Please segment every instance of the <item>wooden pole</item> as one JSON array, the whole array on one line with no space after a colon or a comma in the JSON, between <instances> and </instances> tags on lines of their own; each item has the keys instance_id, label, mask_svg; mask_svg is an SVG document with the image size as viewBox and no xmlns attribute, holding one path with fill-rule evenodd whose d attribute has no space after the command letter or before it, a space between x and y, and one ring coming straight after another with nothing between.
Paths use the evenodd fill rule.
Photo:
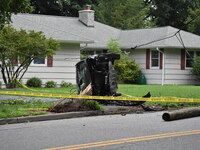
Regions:
<instances>
[{"instance_id":1,"label":"wooden pole","mask_svg":"<svg viewBox=\"0 0 200 150\"><path fill-rule=\"evenodd\" d=\"M195 117L200 116L200 107L192 107L194 108L189 108L178 110L172 112L168 112L164 113L162 117L163 119L163 120L167 121L171 121L181 119Z\"/></svg>"}]
</instances>

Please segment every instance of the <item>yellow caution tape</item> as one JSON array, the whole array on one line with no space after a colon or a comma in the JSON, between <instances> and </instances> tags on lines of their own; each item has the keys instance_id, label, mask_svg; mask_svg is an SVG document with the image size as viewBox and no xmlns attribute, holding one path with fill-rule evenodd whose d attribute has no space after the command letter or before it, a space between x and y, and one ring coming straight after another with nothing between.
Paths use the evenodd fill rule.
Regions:
<instances>
[{"instance_id":1,"label":"yellow caution tape","mask_svg":"<svg viewBox=\"0 0 200 150\"><path fill-rule=\"evenodd\" d=\"M22 108L18 110L23 110L36 111L47 111L49 109L47 108Z\"/></svg>"},{"instance_id":2,"label":"yellow caution tape","mask_svg":"<svg viewBox=\"0 0 200 150\"><path fill-rule=\"evenodd\" d=\"M32 96L43 97L60 98L78 99L87 99L104 100L115 100L132 101L145 101L162 102L196 102L200 103L200 99L193 99L183 98L165 97L152 97L148 98L136 97L121 97L103 96L97 96L79 95L74 95L56 94L51 94L33 93L20 92L8 91L0 91L0 94L18 95L25 96Z\"/></svg>"},{"instance_id":3,"label":"yellow caution tape","mask_svg":"<svg viewBox=\"0 0 200 150\"><path fill-rule=\"evenodd\" d=\"M30 88L29 88L21 82L18 80L16 80L18 84L22 86L23 88L33 91L38 91Z\"/></svg>"}]
</instances>

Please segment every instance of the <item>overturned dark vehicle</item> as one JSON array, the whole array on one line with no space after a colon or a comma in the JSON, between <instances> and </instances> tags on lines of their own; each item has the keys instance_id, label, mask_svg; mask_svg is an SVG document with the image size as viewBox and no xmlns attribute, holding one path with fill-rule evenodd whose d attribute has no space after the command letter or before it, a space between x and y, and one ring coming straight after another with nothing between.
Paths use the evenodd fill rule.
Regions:
<instances>
[{"instance_id":1,"label":"overturned dark vehicle","mask_svg":"<svg viewBox=\"0 0 200 150\"><path fill-rule=\"evenodd\" d=\"M76 64L76 81L78 89L78 94L86 95L101 96L119 96L122 94L117 93L117 80L116 73L114 69L114 61L120 59L120 54L108 53L103 53L105 54L100 54L87 57L86 59L82 60ZM144 101L136 101L138 102L130 101L121 101L101 100L100 103L108 104L125 105L140 105L144 103ZM143 97L150 97L150 93L148 93L148 94Z\"/></svg>"}]
</instances>

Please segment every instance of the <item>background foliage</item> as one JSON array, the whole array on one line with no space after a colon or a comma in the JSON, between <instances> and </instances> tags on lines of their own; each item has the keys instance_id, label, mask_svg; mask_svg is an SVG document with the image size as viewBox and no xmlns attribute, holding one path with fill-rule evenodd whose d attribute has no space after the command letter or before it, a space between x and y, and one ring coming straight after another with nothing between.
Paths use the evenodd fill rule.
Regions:
<instances>
[{"instance_id":1,"label":"background foliage","mask_svg":"<svg viewBox=\"0 0 200 150\"><path fill-rule=\"evenodd\" d=\"M19 13L30 12L32 11L32 7L30 5L30 0L19 0L21 1L17 0L0 0L0 25L1 29L5 24L7 24L11 22L11 15L14 14Z\"/></svg>"},{"instance_id":2,"label":"background foliage","mask_svg":"<svg viewBox=\"0 0 200 150\"><path fill-rule=\"evenodd\" d=\"M52 15L69 16L78 17L78 11L82 9L84 4L91 4L93 9L95 10L95 19L100 22L110 25L117 28L124 29L130 29L159 26L172 26L189 31L194 33L199 34L198 26L200 21L199 16L200 0L41 0L31 0L31 6L35 7L33 13L40 14ZM194 21L188 24L187 23L194 19Z\"/></svg>"},{"instance_id":3,"label":"background foliage","mask_svg":"<svg viewBox=\"0 0 200 150\"><path fill-rule=\"evenodd\" d=\"M22 29L18 31L13 28L10 26L6 26L1 30L0 31L0 67L3 80L7 88L15 88L16 86L16 80L20 81L26 72L29 66L34 59L40 57L44 57L53 55L55 50L59 49L59 42L51 38L47 39L43 34L42 32L38 32L32 31L27 32L23 30Z\"/></svg>"},{"instance_id":4,"label":"background foliage","mask_svg":"<svg viewBox=\"0 0 200 150\"><path fill-rule=\"evenodd\" d=\"M114 65L115 71L116 69L117 77L119 82L128 83L138 83L141 74L141 70L135 62L134 60L128 58L129 53L124 51L121 51L120 49L120 45L116 39L110 39L107 44L108 52L113 53L119 53L121 58L119 59L121 60L116 60Z\"/></svg>"},{"instance_id":5,"label":"background foliage","mask_svg":"<svg viewBox=\"0 0 200 150\"><path fill-rule=\"evenodd\" d=\"M193 64L192 72L193 74L198 76L200 80L200 57L199 56L195 58L195 62Z\"/></svg>"}]
</instances>

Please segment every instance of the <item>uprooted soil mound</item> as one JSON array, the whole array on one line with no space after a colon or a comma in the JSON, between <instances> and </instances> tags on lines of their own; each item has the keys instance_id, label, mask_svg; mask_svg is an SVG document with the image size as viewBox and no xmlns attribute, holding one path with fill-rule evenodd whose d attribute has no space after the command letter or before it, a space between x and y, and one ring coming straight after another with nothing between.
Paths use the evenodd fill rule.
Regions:
<instances>
[{"instance_id":1,"label":"uprooted soil mound","mask_svg":"<svg viewBox=\"0 0 200 150\"><path fill-rule=\"evenodd\" d=\"M53 106L48 110L51 112L60 113L65 112L80 111L87 111L92 110L85 105L85 101L83 100L74 100L72 101L71 101L59 104Z\"/></svg>"},{"instance_id":2,"label":"uprooted soil mound","mask_svg":"<svg viewBox=\"0 0 200 150\"><path fill-rule=\"evenodd\" d=\"M126 113L141 113L145 111L156 111L163 110L162 106L151 106L151 107L143 105L135 106L126 106L120 105L122 106L116 105L104 105L104 108L102 109L98 107L93 107L95 106L99 106L98 102L96 101L88 101L90 102L89 104L91 105L88 105L87 101L78 99L77 99L75 100L74 100L62 103L59 103L53 106L49 109L50 112L59 113L67 112L80 111L86 111L97 110L101 110L107 114L111 114Z\"/></svg>"}]
</instances>

